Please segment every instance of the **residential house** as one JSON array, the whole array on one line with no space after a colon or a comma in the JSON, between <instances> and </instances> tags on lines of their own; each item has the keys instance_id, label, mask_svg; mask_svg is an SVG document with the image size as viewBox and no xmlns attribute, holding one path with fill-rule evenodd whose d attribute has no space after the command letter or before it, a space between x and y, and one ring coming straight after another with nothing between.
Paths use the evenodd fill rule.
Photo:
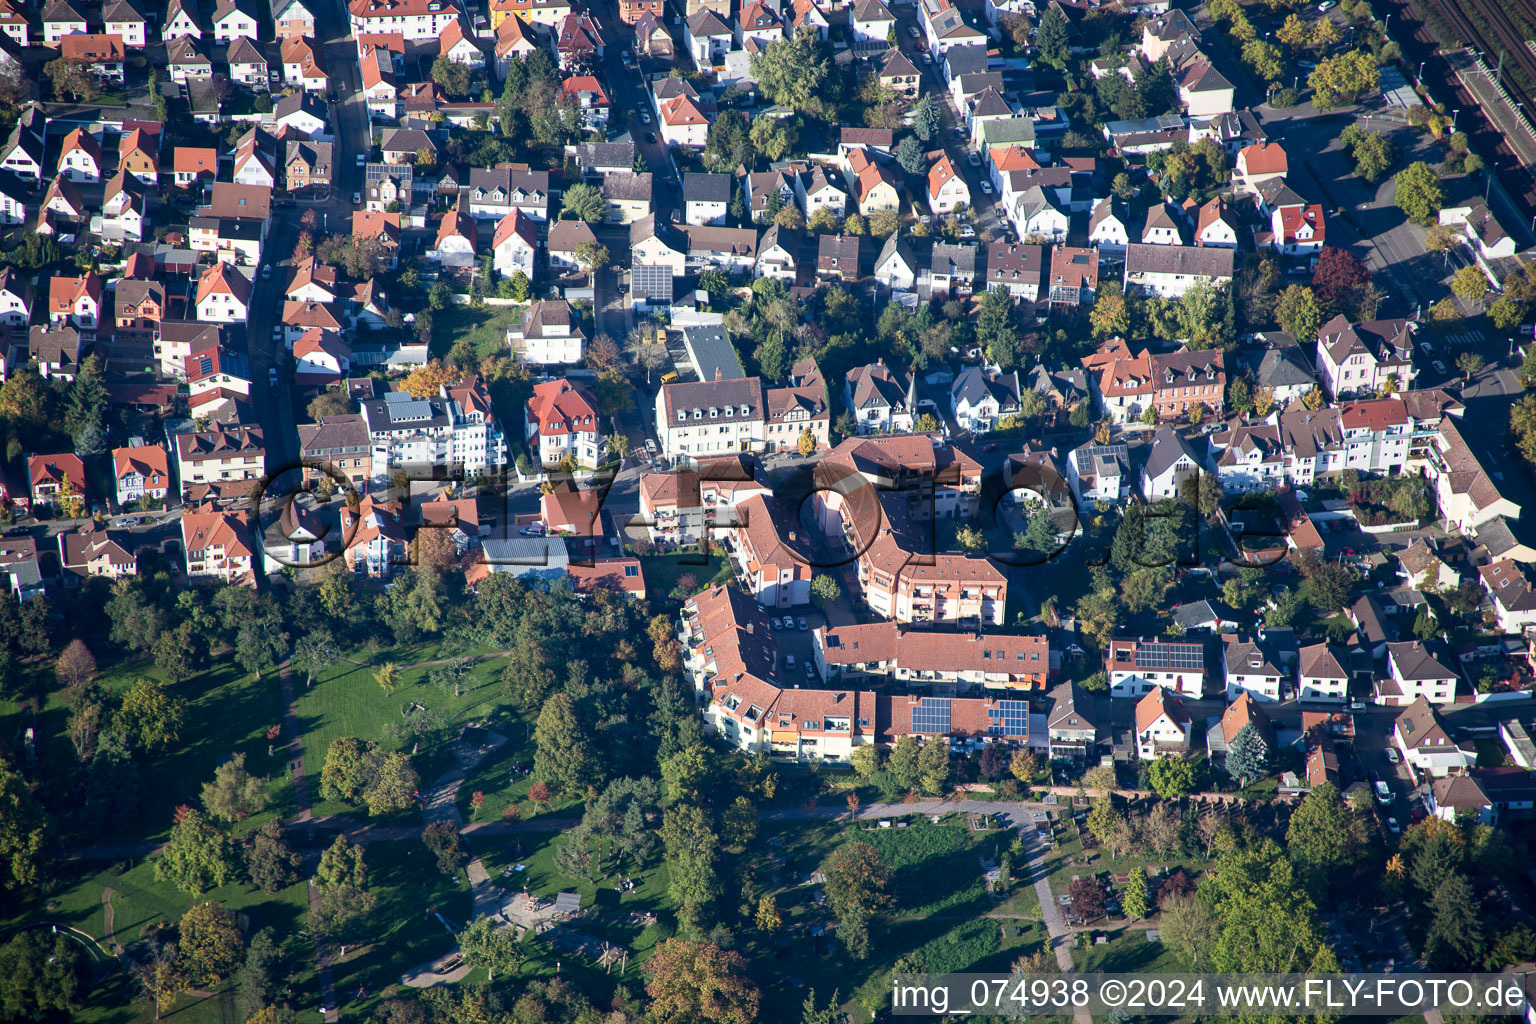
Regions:
<instances>
[{"instance_id":1,"label":"residential house","mask_svg":"<svg viewBox=\"0 0 1536 1024\"><path fill-rule=\"evenodd\" d=\"M532 219L518 210L513 210L498 222L492 241L492 250L496 272L503 277L510 277L519 272L532 279L538 246L538 231L536 223Z\"/></svg>"},{"instance_id":2,"label":"residential house","mask_svg":"<svg viewBox=\"0 0 1536 1024\"><path fill-rule=\"evenodd\" d=\"M82 351L82 342L80 334L73 326L32 326L28 333L26 357L36 368L40 376L46 379L56 378L71 382L78 375Z\"/></svg>"},{"instance_id":3,"label":"residential house","mask_svg":"<svg viewBox=\"0 0 1536 1024\"><path fill-rule=\"evenodd\" d=\"M577 67L600 61L605 50L605 41L596 23L589 14L572 11L562 18L555 33L555 39L559 65L562 70L570 71Z\"/></svg>"},{"instance_id":4,"label":"residential house","mask_svg":"<svg viewBox=\"0 0 1536 1024\"><path fill-rule=\"evenodd\" d=\"M683 93L679 93L664 101L658 101L658 122L659 135L667 146L680 146L701 150L705 147L710 122L697 105L696 100Z\"/></svg>"},{"instance_id":5,"label":"residential house","mask_svg":"<svg viewBox=\"0 0 1536 1024\"><path fill-rule=\"evenodd\" d=\"M116 496L120 507L130 502L143 502L146 498L163 502L169 494L170 480L167 451L160 445L140 445L114 449L113 454Z\"/></svg>"},{"instance_id":6,"label":"residential house","mask_svg":"<svg viewBox=\"0 0 1536 1024\"><path fill-rule=\"evenodd\" d=\"M1126 289L1137 288L1150 295L1174 299L1181 297L1199 281L1230 288L1234 273L1235 260L1233 249L1173 245L1133 244L1128 245L1125 261L1124 282Z\"/></svg>"},{"instance_id":7,"label":"residential house","mask_svg":"<svg viewBox=\"0 0 1536 1024\"><path fill-rule=\"evenodd\" d=\"M845 182L836 169L821 164L817 164L796 176L794 184L798 203L808 222L821 210L826 209L839 219L845 214L850 196Z\"/></svg>"},{"instance_id":8,"label":"residential house","mask_svg":"<svg viewBox=\"0 0 1536 1024\"><path fill-rule=\"evenodd\" d=\"M478 233L475 219L469 215L456 208L445 213L440 223L433 249L427 254L428 258L447 266L460 268L473 266L475 262Z\"/></svg>"},{"instance_id":9,"label":"residential house","mask_svg":"<svg viewBox=\"0 0 1536 1024\"><path fill-rule=\"evenodd\" d=\"M54 276L50 281L49 323L55 326L69 324L85 332L94 332L98 327L102 313L103 279L93 271L87 271L84 275L77 277Z\"/></svg>"},{"instance_id":10,"label":"residential house","mask_svg":"<svg viewBox=\"0 0 1536 1024\"><path fill-rule=\"evenodd\" d=\"M20 48L26 48L30 42L30 29L27 17L10 2L6 0L0 7L0 32ZM110 4L106 11L112 10Z\"/></svg>"},{"instance_id":11,"label":"residential house","mask_svg":"<svg viewBox=\"0 0 1536 1024\"><path fill-rule=\"evenodd\" d=\"M1228 701L1235 700L1244 693L1257 700L1277 703L1284 697L1285 681L1288 674L1284 667L1277 664L1262 637L1257 640L1243 640L1233 633L1223 636L1222 663L1224 672L1226 697Z\"/></svg>"},{"instance_id":12,"label":"residential house","mask_svg":"<svg viewBox=\"0 0 1536 1024\"><path fill-rule=\"evenodd\" d=\"M535 384L532 397L527 402L525 420L525 438L537 454L539 463L546 467L554 466L570 455L579 465L596 466L601 432L595 399L583 384L562 378Z\"/></svg>"},{"instance_id":13,"label":"residential house","mask_svg":"<svg viewBox=\"0 0 1536 1024\"><path fill-rule=\"evenodd\" d=\"M294 37L314 37L316 25L314 13L302 0L278 0L274 5L274 19L277 37L282 40Z\"/></svg>"},{"instance_id":14,"label":"residential house","mask_svg":"<svg viewBox=\"0 0 1536 1024\"><path fill-rule=\"evenodd\" d=\"M652 213L653 205L653 176L651 172L637 173L614 173L605 175L601 184L602 195L608 206L605 220L609 223L632 224Z\"/></svg>"},{"instance_id":15,"label":"residential house","mask_svg":"<svg viewBox=\"0 0 1536 1024\"><path fill-rule=\"evenodd\" d=\"M968 367L955 376L950 391L952 413L960 429L977 433L984 433L996 428L1003 418L1018 415L1021 391L1017 371L1004 372L994 367Z\"/></svg>"},{"instance_id":16,"label":"residential house","mask_svg":"<svg viewBox=\"0 0 1536 1024\"><path fill-rule=\"evenodd\" d=\"M187 574L189 578L214 578L226 583L254 586L254 546L248 513L243 509L223 511L207 509L183 511L181 522Z\"/></svg>"},{"instance_id":17,"label":"residential house","mask_svg":"<svg viewBox=\"0 0 1536 1024\"><path fill-rule=\"evenodd\" d=\"M173 42L181 37L199 41L208 33L199 9L199 5L191 0L168 0L166 12L161 31L161 37L169 53Z\"/></svg>"},{"instance_id":18,"label":"residential house","mask_svg":"<svg viewBox=\"0 0 1536 1024\"><path fill-rule=\"evenodd\" d=\"M1194 242L1195 246L1219 247L1236 249L1238 243L1236 218L1223 197L1218 195L1200 207L1194 234Z\"/></svg>"},{"instance_id":19,"label":"residential house","mask_svg":"<svg viewBox=\"0 0 1536 1024\"><path fill-rule=\"evenodd\" d=\"M1104 252L1123 253L1129 243L1127 216L1122 203L1113 196L1106 196L1096 201L1089 220L1089 243Z\"/></svg>"},{"instance_id":20,"label":"residential house","mask_svg":"<svg viewBox=\"0 0 1536 1024\"><path fill-rule=\"evenodd\" d=\"M977 279L977 259L980 251L975 244L959 244L936 243L929 249L928 283L930 299L967 298L973 293Z\"/></svg>"},{"instance_id":21,"label":"residential house","mask_svg":"<svg viewBox=\"0 0 1536 1024\"><path fill-rule=\"evenodd\" d=\"M663 19L661 0L621 0L621 5L625 3L641 3L654 4L659 10L653 12L649 11L642 15L635 23L636 52L650 58L667 61L673 59L675 46L673 39Z\"/></svg>"},{"instance_id":22,"label":"residential house","mask_svg":"<svg viewBox=\"0 0 1536 1024\"><path fill-rule=\"evenodd\" d=\"M439 52L441 56L464 65L472 69L481 69L486 65L484 51L468 36L463 18L457 18L448 22L439 33Z\"/></svg>"},{"instance_id":23,"label":"residential house","mask_svg":"<svg viewBox=\"0 0 1536 1024\"><path fill-rule=\"evenodd\" d=\"M1510 558L1480 566L1478 570L1483 586L1491 597L1499 629L1506 633L1523 633L1536 623L1536 595L1522 565Z\"/></svg>"},{"instance_id":24,"label":"residential house","mask_svg":"<svg viewBox=\"0 0 1536 1024\"><path fill-rule=\"evenodd\" d=\"M916 100L921 90L921 74L915 64L898 48L892 47L885 57L877 74L881 86L909 100Z\"/></svg>"},{"instance_id":25,"label":"residential house","mask_svg":"<svg viewBox=\"0 0 1536 1024\"><path fill-rule=\"evenodd\" d=\"M384 577L392 574L396 568L410 564L407 539L399 503L379 501L371 494L363 497L355 509L345 505L341 510L342 534L347 547L343 557L354 573L375 577Z\"/></svg>"},{"instance_id":26,"label":"residential house","mask_svg":"<svg viewBox=\"0 0 1536 1024\"><path fill-rule=\"evenodd\" d=\"M70 34L59 41L61 59L77 62L86 66L92 76L104 81L121 84L124 79L125 48L122 36L93 33Z\"/></svg>"},{"instance_id":27,"label":"residential house","mask_svg":"<svg viewBox=\"0 0 1536 1024\"><path fill-rule=\"evenodd\" d=\"M864 217L883 211L896 212L900 209L901 197L898 178L895 173L882 162L877 162L868 155L868 151L861 147L852 151L849 156L849 164L854 176L853 185L857 211Z\"/></svg>"},{"instance_id":28,"label":"residential house","mask_svg":"<svg viewBox=\"0 0 1536 1024\"><path fill-rule=\"evenodd\" d=\"M684 41L696 67L702 70L720 64L726 52L732 49L734 33L721 17L708 9L698 11L688 17L684 24Z\"/></svg>"},{"instance_id":29,"label":"residential house","mask_svg":"<svg viewBox=\"0 0 1536 1024\"><path fill-rule=\"evenodd\" d=\"M322 47L311 37L300 35L286 35L281 38L280 55L284 82L303 91L323 92L329 88L330 79ZM362 64L365 70L370 62L363 60Z\"/></svg>"},{"instance_id":30,"label":"residential house","mask_svg":"<svg viewBox=\"0 0 1536 1024\"><path fill-rule=\"evenodd\" d=\"M119 36L125 47L142 48L146 46L148 41L148 19L134 0L107 0L103 7L102 18L105 34Z\"/></svg>"},{"instance_id":31,"label":"residential house","mask_svg":"<svg viewBox=\"0 0 1536 1024\"><path fill-rule=\"evenodd\" d=\"M1048 191L1036 184L1028 188L1015 199L1012 209L1012 222L1021 237L1051 243L1058 243L1065 240L1069 225L1069 216L1056 199L1055 189Z\"/></svg>"},{"instance_id":32,"label":"residential house","mask_svg":"<svg viewBox=\"0 0 1536 1024\"><path fill-rule=\"evenodd\" d=\"M1166 202L1156 204L1148 209L1143 226L1140 242L1145 245L1184 245L1183 229L1179 220Z\"/></svg>"},{"instance_id":33,"label":"residential house","mask_svg":"<svg viewBox=\"0 0 1536 1024\"><path fill-rule=\"evenodd\" d=\"M507 341L518 363L541 366L575 365L581 361L586 341L580 315L563 299L534 300L525 312L520 325L508 329Z\"/></svg>"},{"instance_id":34,"label":"residential house","mask_svg":"<svg viewBox=\"0 0 1536 1024\"><path fill-rule=\"evenodd\" d=\"M242 8L238 0L217 0L212 17L215 41L227 45L241 38L256 39L258 31L258 24L254 16Z\"/></svg>"},{"instance_id":35,"label":"residential house","mask_svg":"<svg viewBox=\"0 0 1536 1024\"><path fill-rule=\"evenodd\" d=\"M1374 321L1352 324L1341 314L1326 322L1317 332L1316 367L1323 384L1333 397L1370 396L1386 391L1403 391L1411 388L1416 372L1413 362L1415 324L1404 319Z\"/></svg>"},{"instance_id":36,"label":"residential house","mask_svg":"<svg viewBox=\"0 0 1536 1024\"><path fill-rule=\"evenodd\" d=\"M1226 375L1224 367L1224 353L1218 349L1152 354L1149 358L1150 381L1154 389L1152 400L1161 420L1170 422L1187 417L1197 408L1220 415L1224 410Z\"/></svg>"},{"instance_id":37,"label":"residential house","mask_svg":"<svg viewBox=\"0 0 1536 1024\"><path fill-rule=\"evenodd\" d=\"M916 400L915 379L899 371L893 371L880 359L875 363L853 368L847 373L844 383L845 400L848 408L854 415L860 434L883 433L909 433L914 429Z\"/></svg>"},{"instance_id":38,"label":"residential house","mask_svg":"<svg viewBox=\"0 0 1536 1024\"><path fill-rule=\"evenodd\" d=\"M950 158L946 155L941 157L930 168L928 174L928 198L930 210L936 214L947 214L962 206L969 206L971 199L968 187L963 177L957 174Z\"/></svg>"},{"instance_id":39,"label":"residential house","mask_svg":"<svg viewBox=\"0 0 1536 1024\"><path fill-rule=\"evenodd\" d=\"M365 421L358 413L321 418L314 424L297 425L301 457L305 464L306 482L322 473L360 493L365 493L372 477L371 464L371 442Z\"/></svg>"},{"instance_id":40,"label":"residential house","mask_svg":"<svg viewBox=\"0 0 1536 1024\"><path fill-rule=\"evenodd\" d=\"M1454 700L1456 685L1456 673L1443 662L1436 649L1419 641L1386 644L1388 677L1376 679L1376 703L1389 706L1406 706L1422 698L1434 704L1447 704Z\"/></svg>"},{"instance_id":41,"label":"residential house","mask_svg":"<svg viewBox=\"0 0 1536 1024\"><path fill-rule=\"evenodd\" d=\"M166 47L168 73L172 81L184 85L211 81L213 74L213 64L206 54L198 37L186 35L167 40Z\"/></svg>"},{"instance_id":42,"label":"residential house","mask_svg":"<svg viewBox=\"0 0 1536 1024\"><path fill-rule=\"evenodd\" d=\"M733 177L727 174L687 172L683 176L684 222L691 225L724 225L733 189ZM712 17L712 12L702 12Z\"/></svg>"},{"instance_id":43,"label":"residential house","mask_svg":"<svg viewBox=\"0 0 1536 1024\"><path fill-rule=\"evenodd\" d=\"M69 0L51 0L43 10L41 16L44 45L51 47L60 45L62 39L72 34L82 34L88 32L87 19Z\"/></svg>"},{"instance_id":44,"label":"residential house","mask_svg":"<svg viewBox=\"0 0 1536 1024\"><path fill-rule=\"evenodd\" d=\"M1477 763L1476 749L1461 746L1451 736L1443 720L1429 699L1420 695L1405 706L1394 722L1392 740L1404 760L1417 777L1442 778L1450 774L1465 772Z\"/></svg>"},{"instance_id":45,"label":"residential house","mask_svg":"<svg viewBox=\"0 0 1536 1024\"><path fill-rule=\"evenodd\" d=\"M550 224L546 246L549 264L552 270L572 270L580 267L576 253L581 246L597 244L596 236L585 222L573 219L555 221Z\"/></svg>"},{"instance_id":46,"label":"residential house","mask_svg":"<svg viewBox=\"0 0 1536 1024\"><path fill-rule=\"evenodd\" d=\"M1325 642L1301 648L1299 655L1298 686L1297 697L1301 700L1322 700L1343 702L1347 697L1350 675L1347 666L1349 659L1348 653L1340 647Z\"/></svg>"},{"instance_id":47,"label":"residential house","mask_svg":"<svg viewBox=\"0 0 1536 1024\"><path fill-rule=\"evenodd\" d=\"M1501 470L1491 469L1480 456L1471 449L1452 420L1448 417L1441 421L1429 452L1427 475L1435 483L1438 509L1448 527L1466 534L1485 529L1498 518L1517 519L1522 508L1511 498Z\"/></svg>"},{"instance_id":48,"label":"residential house","mask_svg":"<svg viewBox=\"0 0 1536 1024\"><path fill-rule=\"evenodd\" d=\"M153 187L158 185L160 168L159 159L160 134L136 127L121 138L119 145L118 171L129 175L142 184Z\"/></svg>"},{"instance_id":49,"label":"residential house","mask_svg":"<svg viewBox=\"0 0 1536 1024\"><path fill-rule=\"evenodd\" d=\"M41 178L44 149L42 137L24 122L18 120L0 153L0 167L13 173L24 180L35 182Z\"/></svg>"},{"instance_id":50,"label":"residential house","mask_svg":"<svg viewBox=\"0 0 1536 1024\"><path fill-rule=\"evenodd\" d=\"M1146 462L1142 469L1141 488L1143 498L1149 502L1178 498L1185 493L1184 488L1187 481L1197 480L1203 469L1203 462L1188 440L1171 427L1163 425L1154 436Z\"/></svg>"},{"instance_id":51,"label":"residential house","mask_svg":"<svg viewBox=\"0 0 1536 1024\"><path fill-rule=\"evenodd\" d=\"M173 180L176 185L183 188L199 184L211 183L218 176L218 151L210 148L182 147L175 148L173 155Z\"/></svg>"},{"instance_id":52,"label":"residential house","mask_svg":"<svg viewBox=\"0 0 1536 1024\"><path fill-rule=\"evenodd\" d=\"M64 569L66 585L73 586L85 578L98 577L114 580L137 575L137 559L132 549L132 535L104 529L83 528L78 532L59 533L58 538L62 565Z\"/></svg>"},{"instance_id":53,"label":"residential house","mask_svg":"<svg viewBox=\"0 0 1536 1024\"><path fill-rule=\"evenodd\" d=\"M51 505L65 505L65 499L76 498L83 502L88 497L87 484L83 463L79 457L71 453L60 453L27 456L27 464L31 500L34 506Z\"/></svg>"},{"instance_id":54,"label":"residential house","mask_svg":"<svg viewBox=\"0 0 1536 1024\"><path fill-rule=\"evenodd\" d=\"M1175 642L1135 639L1111 639L1106 656L1106 669L1112 697L1141 697L1156 687L1172 689L1180 694L1197 699L1203 695L1206 679L1203 645L1199 643Z\"/></svg>"},{"instance_id":55,"label":"residential house","mask_svg":"<svg viewBox=\"0 0 1536 1024\"><path fill-rule=\"evenodd\" d=\"M629 224L632 266L666 266L675 278L683 275L687 257L686 239L679 238L677 233L667 222L659 222L654 214L648 214Z\"/></svg>"},{"instance_id":56,"label":"residential house","mask_svg":"<svg viewBox=\"0 0 1536 1024\"><path fill-rule=\"evenodd\" d=\"M289 140L286 144L286 157L284 165L284 187L289 196L311 198L326 194L330 190L333 173L333 143L304 140Z\"/></svg>"},{"instance_id":57,"label":"residential house","mask_svg":"<svg viewBox=\"0 0 1536 1024\"><path fill-rule=\"evenodd\" d=\"M1045 276L1044 247L1040 245L1010 243L1000 240L988 244L986 282L988 290L999 289L1006 290L1014 300L1024 299L1036 303L1042 296L1041 289Z\"/></svg>"},{"instance_id":58,"label":"residential house","mask_svg":"<svg viewBox=\"0 0 1536 1024\"><path fill-rule=\"evenodd\" d=\"M1092 304L1096 292L1100 265L1098 249L1074 247L1058 244L1052 246L1046 293L1052 312L1074 313L1079 306Z\"/></svg>"},{"instance_id":59,"label":"residential house","mask_svg":"<svg viewBox=\"0 0 1536 1024\"><path fill-rule=\"evenodd\" d=\"M442 0L350 0L348 6L352 35L385 32L399 32L407 42L423 42L437 39L446 25L460 17L460 11L453 3Z\"/></svg>"},{"instance_id":60,"label":"residential house","mask_svg":"<svg viewBox=\"0 0 1536 1024\"><path fill-rule=\"evenodd\" d=\"M58 166L60 175L72 182L96 183L101 181L104 165L102 149L96 138L81 128L76 128L66 136L61 146Z\"/></svg>"},{"instance_id":61,"label":"residential house","mask_svg":"<svg viewBox=\"0 0 1536 1024\"><path fill-rule=\"evenodd\" d=\"M0 322L13 327L24 327L30 324L34 302L34 292L30 280L23 276L13 267L0 268Z\"/></svg>"},{"instance_id":62,"label":"residential house","mask_svg":"<svg viewBox=\"0 0 1536 1024\"><path fill-rule=\"evenodd\" d=\"M1162 756L1183 757L1189 750L1192 720L1178 695L1160 686L1152 689L1137 702L1135 713L1136 752L1139 759L1152 760Z\"/></svg>"},{"instance_id":63,"label":"residential house","mask_svg":"<svg viewBox=\"0 0 1536 1024\"><path fill-rule=\"evenodd\" d=\"M1225 767L1225 755L1245 730L1252 730L1266 756L1266 760L1276 752L1276 744L1273 723L1259 701L1245 690L1233 702L1229 703L1220 716L1209 720L1207 730L1207 756L1212 759L1221 758L1221 762Z\"/></svg>"},{"instance_id":64,"label":"residential house","mask_svg":"<svg viewBox=\"0 0 1536 1024\"><path fill-rule=\"evenodd\" d=\"M471 168L465 197L468 201L468 212L478 219L491 219L499 221L515 209L537 221L547 221L550 192L549 172L529 170L504 166L495 168Z\"/></svg>"},{"instance_id":65,"label":"residential house","mask_svg":"<svg viewBox=\"0 0 1536 1024\"><path fill-rule=\"evenodd\" d=\"M842 234L823 234L816 237L818 242L816 272L817 277L828 280L857 281L862 273L859 265L860 240L858 236Z\"/></svg>"},{"instance_id":66,"label":"residential house","mask_svg":"<svg viewBox=\"0 0 1536 1024\"><path fill-rule=\"evenodd\" d=\"M909 292L913 290L920 270L920 265L908 239L898 231L889 235L875 261L873 277L894 292Z\"/></svg>"},{"instance_id":67,"label":"residential house","mask_svg":"<svg viewBox=\"0 0 1536 1024\"><path fill-rule=\"evenodd\" d=\"M760 240L757 259L754 268L754 277L767 277L794 282L797 276L804 241L798 233L775 224L767 229Z\"/></svg>"},{"instance_id":68,"label":"residential house","mask_svg":"<svg viewBox=\"0 0 1536 1024\"><path fill-rule=\"evenodd\" d=\"M248 316L252 289L251 282L242 271L224 261L216 261L198 277L195 304L198 320L216 323L244 323Z\"/></svg>"},{"instance_id":69,"label":"residential house","mask_svg":"<svg viewBox=\"0 0 1536 1024\"><path fill-rule=\"evenodd\" d=\"M1064 758L1087 760L1097 746L1098 740L1096 700L1093 695L1084 690L1075 682L1068 681L1058 685L1049 694L1050 709L1048 715L1049 756L1053 759Z\"/></svg>"},{"instance_id":70,"label":"residential house","mask_svg":"<svg viewBox=\"0 0 1536 1024\"><path fill-rule=\"evenodd\" d=\"M1256 193L1266 182L1285 179L1288 173L1288 159L1284 148L1278 143L1261 142L1243 147L1238 154L1234 171L1234 182L1243 190Z\"/></svg>"}]
</instances>

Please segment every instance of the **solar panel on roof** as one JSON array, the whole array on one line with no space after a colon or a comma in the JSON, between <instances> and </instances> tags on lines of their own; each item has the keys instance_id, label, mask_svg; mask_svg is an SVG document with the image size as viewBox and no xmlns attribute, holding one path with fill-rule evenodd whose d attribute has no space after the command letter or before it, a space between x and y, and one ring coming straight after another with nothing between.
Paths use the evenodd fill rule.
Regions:
<instances>
[{"instance_id":1,"label":"solar panel on roof","mask_svg":"<svg viewBox=\"0 0 1536 1024\"><path fill-rule=\"evenodd\" d=\"M1135 660L1138 667L1150 668L1199 670L1203 667L1203 651L1199 645L1154 643L1143 643L1136 648Z\"/></svg>"},{"instance_id":2,"label":"solar panel on roof","mask_svg":"<svg viewBox=\"0 0 1536 1024\"><path fill-rule=\"evenodd\" d=\"M1028 724L1029 706L1027 701L1015 700L999 700L997 708L988 709L989 726L988 730L990 735L1025 736L1028 732Z\"/></svg>"},{"instance_id":3,"label":"solar panel on roof","mask_svg":"<svg viewBox=\"0 0 1536 1024\"><path fill-rule=\"evenodd\" d=\"M396 422L431 419L432 413L431 403L425 400L413 400L396 403L390 407L391 419Z\"/></svg>"},{"instance_id":4,"label":"solar panel on roof","mask_svg":"<svg viewBox=\"0 0 1536 1024\"><path fill-rule=\"evenodd\" d=\"M914 733L938 735L948 735L950 731L950 700L945 698L924 697L912 711L912 725Z\"/></svg>"},{"instance_id":5,"label":"solar panel on roof","mask_svg":"<svg viewBox=\"0 0 1536 1024\"><path fill-rule=\"evenodd\" d=\"M211 374L213 367L213 362L211 357L202 357L200 360L200 373L204 375Z\"/></svg>"}]
</instances>

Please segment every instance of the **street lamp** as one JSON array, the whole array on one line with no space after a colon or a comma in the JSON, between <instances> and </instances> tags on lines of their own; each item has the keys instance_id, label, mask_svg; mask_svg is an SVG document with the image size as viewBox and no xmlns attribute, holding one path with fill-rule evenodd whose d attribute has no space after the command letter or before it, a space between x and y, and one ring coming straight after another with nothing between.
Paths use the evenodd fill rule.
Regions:
<instances>
[{"instance_id":1,"label":"street lamp","mask_svg":"<svg viewBox=\"0 0 1536 1024\"><path fill-rule=\"evenodd\" d=\"M1423 71L1426 61L1421 61L1419 66L1417 78L1420 83L1422 83Z\"/></svg>"},{"instance_id":2,"label":"street lamp","mask_svg":"<svg viewBox=\"0 0 1536 1024\"><path fill-rule=\"evenodd\" d=\"M1453 111L1453 120L1452 129L1455 133L1457 120L1459 116L1459 108L1454 110Z\"/></svg>"}]
</instances>

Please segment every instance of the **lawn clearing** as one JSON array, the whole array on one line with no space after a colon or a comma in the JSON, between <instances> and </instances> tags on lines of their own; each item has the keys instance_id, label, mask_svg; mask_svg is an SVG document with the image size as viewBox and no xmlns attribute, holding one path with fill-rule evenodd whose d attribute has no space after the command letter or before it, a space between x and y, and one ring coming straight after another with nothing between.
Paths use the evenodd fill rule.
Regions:
<instances>
[{"instance_id":1,"label":"lawn clearing","mask_svg":"<svg viewBox=\"0 0 1536 1024\"><path fill-rule=\"evenodd\" d=\"M474 346L477 359L508 352L506 333L509 328L521 324L524 306L488 306L478 309L467 306L453 306L433 312L431 354L441 359L458 342L467 341Z\"/></svg>"}]
</instances>

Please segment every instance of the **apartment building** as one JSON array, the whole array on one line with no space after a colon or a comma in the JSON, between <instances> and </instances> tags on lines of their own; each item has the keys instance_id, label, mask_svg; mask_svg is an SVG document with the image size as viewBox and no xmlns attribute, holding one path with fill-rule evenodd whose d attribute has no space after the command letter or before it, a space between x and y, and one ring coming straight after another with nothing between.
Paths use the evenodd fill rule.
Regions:
<instances>
[{"instance_id":1,"label":"apartment building","mask_svg":"<svg viewBox=\"0 0 1536 1024\"><path fill-rule=\"evenodd\" d=\"M480 382L471 380L451 388L443 385L438 396L418 399L405 392L390 392L362 403L362 413L372 444L371 467L375 480L382 483L397 469L412 466L432 466L470 474L484 473L506 465L506 442L490 411L490 402L479 397Z\"/></svg>"},{"instance_id":2,"label":"apartment building","mask_svg":"<svg viewBox=\"0 0 1536 1024\"><path fill-rule=\"evenodd\" d=\"M181 520L186 572L190 579L215 579L223 582L251 586L255 585L253 562L255 548L247 512L242 509L229 510L189 509L183 512Z\"/></svg>"},{"instance_id":3,"label":"apartment building","mask_svg":"<svg viewBox=\"0 0 1536 1024\"><path fill-rule=\"evenodd\" d=\"M264 473L265 447L262 427L246 425L228 425L176 435L177 475L184 494L194 485L260 480Z\"/></svg>"},{"instance_id":4,"label":"apartment building","mask_svg":"<svg viewBox=\"0 0 1536 1024\"><path fill-rule=\"evenodd\" d=\"M1316 369L1324 387L1335 398L1375 395L1390 387L1394 393L1411 389L1416 372L1413 362L1414 333L1417 326L1405 319L1374 321L1351 324L1341 313L1319 328L1316 343Z\"/></svg>"},{"instance_id":5,"label":"apartment building","mask_svg":"<svg viewBox=\"0 0 1536 1024\"><path fill-rule=\"evenodd\" d=\"M736 507L733 528L717 533L729 553L738 578L749 593L753 594L764 607L784 609L809 604L812 573L809 546L771 495L754 495L743 500Z\"/></svg>"},{"instance_id":6,"label":"apartment building","mask_svg":"<svg viewBox=\"0 0 1536 1024\"><path fill-rule=\"evenodd\" d=\"M682 546L696 543L707 533L718 536L716 530L733 530L740 521L735 507L749 498L772 496L772 488L754 477L755 466L749 455L728 455L695 459L666 472L642 473L639 482L640 521L652 541Z\"/></svg>"},{"instance_id":7,"label":"apartment building","mask_svg":"<svg viewBox=\"0 0 1536 1024\"><path fill-rule=\"evenodd\" d=\"M867 680L887 679L930 689L935 694L952 696L980 690L1044 691L1050 674L1050 650L1046 637L901 629L895 622L817 628L812 635L817 676L831 683L860 684Z\"/></svg>"}]
</instances>

